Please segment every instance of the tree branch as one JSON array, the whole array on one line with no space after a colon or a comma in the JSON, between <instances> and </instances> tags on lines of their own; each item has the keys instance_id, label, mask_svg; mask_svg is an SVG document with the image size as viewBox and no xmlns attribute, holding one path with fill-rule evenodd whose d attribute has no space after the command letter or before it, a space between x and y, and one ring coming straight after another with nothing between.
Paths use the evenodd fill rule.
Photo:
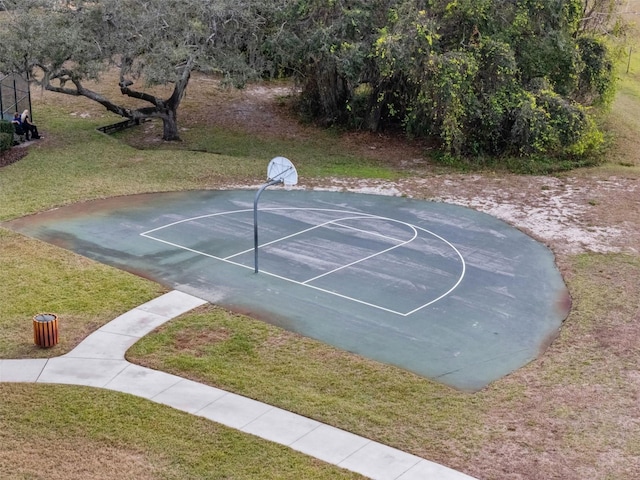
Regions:
<instances>
[{"instance_id":1,"label":"tree branch","mask_svg":"<svg viewBox=\"0 0 640 480\"><path fill-rule=\"evenodd\" d=\"M121 93L130 97L142 100L150 103L156 106L156 107L160 107L164 102L157 97L153 95L143 92L137 91L132 89L126 84L120 83L120 89Z\"/></svg>"},{"instance_id":2,"label":"tree branch","mask_svg":"<svg viewBox=\"0 0 640 480\"><path fill-rule=\"evenodd\" d=\"M115 104L99 93L86 88L82 85L81 81L74 76L70 70L63 70L53 75L49 72L46 69L41 83L46 90L73 96L83 96L97 102L105 107L107 110L124 117L131 118L136 118L135 111L126 108ZM75 89L54 85L50 82L57 79L63 84L70 80L74 85Z\"/></svg>"},{"instance_id":3,"label":"tree branch","mask_svg":"<svg viewBox=\"0 0 640 480\"><path fill-rule=\"evenodd\" d=\"M175 84L173 92L171 96L167 101L167 104L175 108L177 108L183 97L187 87L190 78L191 72L195 64L195 57L189 57L186 64L183 69L181 77Z\"/></svg>"}]
</instances>

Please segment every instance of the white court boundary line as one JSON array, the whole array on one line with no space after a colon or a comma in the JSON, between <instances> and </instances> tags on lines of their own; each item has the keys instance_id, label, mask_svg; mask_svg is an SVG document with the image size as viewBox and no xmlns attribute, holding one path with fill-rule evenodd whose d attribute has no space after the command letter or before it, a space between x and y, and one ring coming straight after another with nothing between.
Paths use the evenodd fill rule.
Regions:
<instances>
[{"instance_id":1,"label":"white court boundary line","mask_svg":"<svg viewBox=\"0 0 640 480\"><path fill-rule=\"evenodd\" d=\"M272 207L258 210L263 212L292 210L301 211L314 211L338 213L348 213L354 215L328 221L258 246L259 248L273 244L331 224L363 232L374 236L378 236L402 243L342 266L318 276L301 282L266 271L261 270L261 273L286 281L345 299L404 317L409 316L446 297L461 283L466 273L466 263L463 256L457 248L447 240L439 235L427 229L396 219L365 213L334 209L299 207ZM448 245L457 255L461 263L461 273L454 285L448 290L436 298L407 312L400 312L306 283L322 277L405 245L415 240L418 235L418 229L434 237ZM253 209L241 209L197 216L180 220L140 233L140 236L187 251L247 269L253 270L254 266L248 266L231 260L231 258L253 251L253 249L248 249L223 258L152 236L152 233L181 224L205 218L242 213L253 212ZM404 225L413 230L414 234L411 240L406 241L392 238L376 233L336 223L347 219L378 219Z\"/></svg>"}]
</instances>

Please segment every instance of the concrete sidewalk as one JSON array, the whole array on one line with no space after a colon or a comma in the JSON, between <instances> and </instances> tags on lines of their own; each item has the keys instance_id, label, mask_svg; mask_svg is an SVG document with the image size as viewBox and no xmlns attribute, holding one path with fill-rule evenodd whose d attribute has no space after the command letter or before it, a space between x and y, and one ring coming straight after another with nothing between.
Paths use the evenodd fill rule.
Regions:
<instances>
[{"instance_id":1,"label":"concrete sidewalk","mask_svg":"<svg viewBox=\"0 0 640 480\"><path fill-rule=\"evenodd\" d=\"M124 314L105 325L89 336L73 350L63 356L47 359L0 360L0 382L28 382L68 384L98 387L128 393L179 409L286 446L327 462L377 480L474 480L469 476L418 457L299 415L244 397L179 377L132 364L124 359L125 353L134 343L157 327L175 317L207 302L182 292L172 291Z\"/></svg>"}]
</instances>

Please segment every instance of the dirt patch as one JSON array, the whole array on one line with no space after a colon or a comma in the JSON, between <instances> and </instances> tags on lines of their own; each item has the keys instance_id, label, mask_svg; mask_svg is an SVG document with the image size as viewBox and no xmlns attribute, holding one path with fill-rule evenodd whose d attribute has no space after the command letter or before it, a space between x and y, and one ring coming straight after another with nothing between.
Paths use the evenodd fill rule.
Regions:
<instances>
[{"instance_id":1,"label":"dirt patch","mask_svg":"<svg viewBox=\"0 0 640 480\"><path fill-rule=\"evenodd\" d=\"M29 153L27 148L14 147L0 153L0 168L14 163L20 160L25 157Z\"/></svg>"},{"instance_id":2,"label":"dirt patch","mask_svg":"<svg viewBox=\"0 0 640 480\"><path fill-rule=\"evenodd\" d=\"M201 357L206 355L211 346L228 340L231 336L231 332L224 328L202 330L195 332L188 330L183 330L179 332L174 339L173 343L176 350L188 352L197 357Z\"/></svg>"},{"instance_id":3,"label":"dirt patch","mask_svg":"<svg viewBox=\"0 0 640 480\"><path fill-rule=\"evenodd\" d=\"M635 166L640 165L640 148L625 148L627 153L621 164L610 169L583 169L552 177L499 174L491 172L475 174L441 173L442 169L430 162L428 146L423 143L407 141L403 136L365 132L352 132L339 135L335 139L346 151L384 162L405 173L407 177L394 181L334 178L321 180L300 178L299 188L318 189L413 197L459 204L493 215L513 225L546 244L558 255L570 255L582 252L640 252L640 174ZM223 88L218 81L207 76L195 74L191 82L179 112L180 128L218 127L246 132L258 136L303 141L317 134L316 126L300 123L291 113L290 102L295 91L293 85L277 82L254 85L242 90ZM70 116L105 118L105 124L112 123L113 116L106 114L103 108L87 100L44 92L44 100L64 104ZM149 134L135 137L136 147L158 147L160 124L154 121L145 126ZM109 86L118 84L107 75L101 85L107 95L119 95L116 89L109 90ZM216 179L212 179L211 188L234 188L257 187L253 185L216 184Z\"/></svg>"},{"instance_id":4,"label":"dirt patch","mask_svg":"<svg viewBox=\"0 0 640 480\"><path fill-rule=\"evenodd\" d=\"M337 178L320 180L300 178L299 188L353 191L372 194L405 196L453 203L469 207L500 218L545 243L558 255L586 252L640 252L640 144L636 136L620 139L624 146L624 158L618 158L619 164L607 169L583 169L551 177L498 174L491 172L472 174L441 173L442 169L429 161L429 146L419 142L412 142L398 135L363 132L348 132L334 138L347 151L384 162L405 173L406 177L397 181L370 180ZM316 126L300 123L291 112L290 105L295 89L291 84L276 82L253 85L241 90L221 87L219 81L208 76L194 74L179 111L179 125L181 129L216 127L247 132L257 136L297 140L303 142L317 134ZM40 91L38 95L43 103L54 103L71 117L103 118L106 125L118 119L96 103L85 99ZM117 76L113 73L104 76L102 83L91 87L132 107L140 106L140 102L122 97L117 89ZM149 134L135 137L136 147L156 147L160 142L161 125L155 121L144 125ZM211 178L211 188L249 187L249 185L230 185ZM628 102L619 102L612 108L629 109ZM168 95L170 90L157 88L154 93ZM12 149L10 155L21 155Z\"/></svg>"}]
</instances>

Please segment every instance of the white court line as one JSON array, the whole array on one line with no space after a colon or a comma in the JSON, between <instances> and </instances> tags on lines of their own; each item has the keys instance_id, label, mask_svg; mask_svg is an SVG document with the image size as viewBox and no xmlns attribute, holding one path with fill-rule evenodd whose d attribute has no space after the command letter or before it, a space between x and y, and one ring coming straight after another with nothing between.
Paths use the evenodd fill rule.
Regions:
<instances>
[{"instance_id":1,"label":"white court line","mask_svg":"<svg viewBox=\"0 0 640 480\"><path fill-rule=\"evenodd\" d=\"M408 243L417 237L417 233L413 227L409 227L415 232L413 238L407 242L374 232L367 231L337 223L345 220L371 218L370 217L360 216L352 216L350 217L345 217L327 221L325 222L289 235L259 245L258 248L261 248L275 244L314 230L326 227L328 225L335 225L369 234L372 236L376 236L397 242L403 242ZM228 259L248 253L252 252L255 249L251 248L226 257L224 259Z\"/></svg>"},{"instance_id":2,"label":"white court line","mask_svg":"<svg viewBox=\"0 0 640 480\"><path fill-rule=\"evenodd\" d=\"M414 234L410 240L404 241L400 241L401 243L388 248L360 259L326 272L322 274L312 278L305 281L301 283L305 285L318 279L334 273L341 270L352 266L388 252L395 249L402 247L402 246L412 242L418 235L417 231L413 226L408 226L413 230ZM351 219L348 217L336 220L339 221ZM366 231L359 229L353 229L359 231L366 233ZM391 237L380 235L382 237L391 239Z\"/></svg>"},{"instance_id":3,"label":"white court line","mask_svg":"<svg viewBox=\"0 0 640 480\"><path fill-rule=\"evenodd\" d=\"M377 232L360 229L349 225L336 223L334 224L344 228L349 229L367 234L371 236L375 236L390 240L397 242L404 242L404 240L394 238ZM366 217L353 217L358 219L363 218L368 218ZM415 227L414 229L411 225L411 229L415 232Z\"/></svg>"},{"instance_id":4,"label":"white court line","mask_svg":"<svg viewBox=\"0 0 640 480\"><path fill-rule=\"evenodd\" d=\"M411 241L417 237L417 230L420 230L446 243L458 256L461 262L462 270L456 283L448 290L438 297L407 312L400 312L355 298L309 284L301 282L266 271L261 271L262 273L279 279L327 293L348 300L405 317L423 309L449 295L462 281L466 272L466 264L462 255L458 249L446 239L424 228L395 219L361 212L353 212L335 209L292 207L274 207L262 209L259 211L273 211L302 210L341 213L357 213L358 216L350 217L329 221L259 246L259 248L297 235L334 222L350 218L356 219L365 218L384 220L405 225L414 230L415 234ZM177 221L140 233L141 236L181 249L244 268L253 270L254 267L245 265L229 260L237 254L224 258L213 255L155 237L149 234L180 224L196 220L231 214L253 212L253 209L239 209L241 210L228 211L191 217ZM376 234L376 232L362 231L366 233ZM251 249L240 253L246 253L252 251ZM345 265L335 270L347 267ZM378 252L375 256L385 252ZM394 246L387 251L398 247Z\"/></svg>"},{"instance_id":5,"label":"white court line","mask_svg":"<svg viewBox=\"0 0 640 480\"><path fill-rule=\"evenodd\" d=\"M351 301L401 316L407 316L406 314L358 299L312 285L307 284L305 285L298 281L269 272L261 269L260 273L285 281L309 288L339 297ZM224 262L253 271L254 267L235 262L187 247L172 242L146 235L141 234L143 237L181 249L188 251L210 258Z\"/></svg>"}]
</instances>

